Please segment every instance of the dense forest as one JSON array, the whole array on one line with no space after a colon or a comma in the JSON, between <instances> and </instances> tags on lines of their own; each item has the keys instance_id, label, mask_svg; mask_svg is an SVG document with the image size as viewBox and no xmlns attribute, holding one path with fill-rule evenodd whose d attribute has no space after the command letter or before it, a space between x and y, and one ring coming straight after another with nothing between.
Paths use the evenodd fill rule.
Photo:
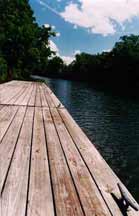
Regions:
<instances>
[{"instance_id":1,"label":"dense forest","mask_svg":"<svg viewBox=\"0 0 139 216\"><path fill-rule=\"evenodd\" d=\"M110 52L103 52L100 54L89 54L85 53L77 54L74 61L69 65L65 65L60 58L56 57L51 60L51 65L47 68L45 72L40 74L44 76L56 77L60 77L66 79L85 81L90 82L93 86L111 89L121 90L121 89L126 91L137 90L139 87L139 36L135 35L131 35L129 36L125 36L121 37L119 41L118 41Z\"/></svg>"},{"instance_id":2,"label":"dense forest","mask_svg":"<svg viewBox=\"0 0 139 216\"><path fill-rule=\"evenodd\" d=\"M29 79L31 74L37 75L83 81L89 82L93 85L104 87L120 89L139 89L139 36L135 35L125 36L121 37L110 52L104 52L97 54L89 54L85 53L77 54L74 61L70 65L66 65L60 57L56 56L54 52L51 51L49 44L50 37L56 35L56 33L52 31L52 27L39 26L36 21L28 0L0 0L0 81L5 81L13 79Z\"/></svg>"}]
</instances>

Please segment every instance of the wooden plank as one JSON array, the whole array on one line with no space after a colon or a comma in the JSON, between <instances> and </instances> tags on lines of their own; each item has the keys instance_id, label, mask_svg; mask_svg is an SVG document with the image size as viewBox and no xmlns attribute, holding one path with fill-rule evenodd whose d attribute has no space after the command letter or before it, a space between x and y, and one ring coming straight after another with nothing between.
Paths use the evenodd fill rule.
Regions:
<instances>
[{"instance_id":1,"label":"wooden plank","mask_svg":"<svg viewBox=\"0 0 139 216\"><path fill-rule=\"evenodd\" d=\"M17 100L21 97L22 97L22 96L28 87L27 85L23 84L19 85L18 83L14 86L15 92L14 91L15 95L9 99L7 96L7 95L6 93L5 100L3 100L3 103L6 104L14 105ZM10 88L9 91L11 91Z\"/></svg>"},{"instance_id":2,"label":"wooden plank","mask_svg":"<svg viewBox=\"0 0 139 216\"><path fill-rule=\"evenodd\" d=\"M8 175L2 195L2 215L5 216L13 216L17 215L18 216L25 216L27 197L28 176L29 170L29 164L30 152L31 144L32 130L33 116L34 108L30 107L28 107L24 122L14 155L10 169Z\"/></svg>"},{"instance_id":3,"label":"wooden plank","mask_svg":"<svg viewBox=\"0 0 139 216\"><path fill-rule=\"evenodd\" d=\"M28 85L25 91L14 103L16 105L27 105L28 96L30 98L32 86L32 84L28 84Z\"/></svg>"},{"instance_id":4,"label":"wooden plank","mask_svg":"<svg viewBox=\"0 0 139 216\"><path fill-rule=\"evenodd\" d=\"M37 87L35 83L33 83L34 88L33 89L32 95L28 103L28 106L35 106L36 95Z\"/></svg>"},{"instance_id":5,"label":"wooden plank","mask_svg":"<svg viewBox=\"0 0 139 216\"><path fill-rule=\"evenodd\" d=\"M5 106L0 104L0 110L4 108L4 107Z\"/></svg>"},{"instance_id":6,"label":"wooden plank","mask_svg":"<svg viewBox=\"0 0 139 216\"><path fill-rule=\"evenodd\" d=\"M1 145L1 141L7 130L13 120L18 109L18 107L12 106L7 106L5 107L0 110L0 143Z\"/></svg>"},{"instance_id":7,"label":"wooden plank","mask_svg":"<svg viewBox=\"0 0 139 216\"><path fill-rule=\"evenodd\" d=\"M20 107L9 129L3 139L0 145L0 192L1 194L2 190L6 177L8 171L12 158L16 145L16 144L19 134L22 124L25 113L26 107ZM16 133L13 133L13 130L14 132L16 128Z\"/></svg>"},{"instance_id":8,"label":"wooden plank","mask_svg":"<svg viewBox=\"0 0 139 216\"><path fill-rule=\"evenodd\" d=\"M25 90L25 86L23 86L19 87L21 88L17 87L16 88L13 92L12 96L8 97L7 98L7 93L4 100L3 98L3 104L12 104L10 105L14 104L14 103L20 96ZM10 88L9 91L11 91Z\"/></svg>"},{"instance_id":9,"label":"wooden plank","mask_svg":"<svg viewBox=\"0 0 139 216\"><path fill-rule=\"evenodd\" d=\"M8 88L9 87L7 92L4 96L3 104L4 102L5 104L9 102L10 101L9 105L10 104L12 104L12 100L14 100L14 97L18 97L18 95L22 94L23 90L27 88L27 86L25 85L21 85L18 84L14 86L13 84L12 88L9 84ZM11 94L10 92L14 93L13 94L13 96L11 97L8 96Z\"/></svg>"},{"instance_id":10,"label":"wooden plank","mask_svg":"<svg viewBox=\"0 0 139 216\"><path fill-rule=\"evenodd\" d=\"M11 88L8 86L2 85L0 89L0 104L3 104L5 99L8 99L9 100L12 96L14 93L15 89L16 88L12 86Z\"/></svg>"},{"instance_id":11,"label":"wooden plank","mask_svg":"<svg viewBox=\"0 0 139 216\"><path fill-rule=\"evenodd\" d=\"M2 96L1 100L1 104L8 105L14 105L17 99L18 101L19 97L23 97L22 96L25 92L28 87L28 86L24 84L23 86L23 84L21 85L17 84L17 86L12 85L13 89L10 88L11 85L8 85L9 89L5 89L7 90L3 93L2 93L1 97ZM14 91L14 95L13 93Z\"/></svg>"},{"instance_id":12,"label":"wooden plank","mask_svg":"<svg viewBox=\"0 0 139 216\"><path fill-rule=\"evenodd\" d=\"M37 88L36 97L35 106L37 107L41 107L42 106L41 102L41 98L39 86L41 84L37 83L36 82Z\"/></svg>"},{"instance_id":13,"label":"wooden plank","mask_svg":"<svg viewBox=\"0 0 139 216\"><path fill-rule=\"evenodd\" d=\"M26 90L27 90L28 86L27 84L20 82L22 83L18 82L17 82L14 87L17 88L18 93L15 98L13 98L10 102L10 104L14 103L20 96L21 98L22 93L23 95ZM21 91L18 90L21 88Z\"/></svg>"},{"instance_id":14,"label":"wooden plank","mask_svg":"<svg viewBox=\"0 0 139 216\"><path fill-rule=\"evenodd\" d=\"M32 84L28 92L20 104L20 105L27 106L29 101L32 96L33 91L34 87L34 85Z\"/></svg>"},{"instance_id":15,"label":"wooden plank","mask_svg":"<svg viewBox=\"0 0 139 216\"><path fill-rule=\"evenodd\" d=\"M53 186L54 195L56 210L57 215L60 216L82 216L84 215L82 211L78 197L71 177L65 158L60 145L59 139L56 132L53 121L51 117L49 109L45 108L43 108L43 113L45 126L47 141L47 145L48 149L49 159L51 174Z\"/></svg>"},{"instance_id":16,"label":"wooden plank","mask_svg":"<svg viewBox=\"0 0 139 216\"><path fill-rule=\"evenodd\" d=\"M3 96L4 98L6 93L7 95L7 87L3 84L1 84L0 87L0 104L4 103L3 102ZM11 95L11 92L10 93Z\"/></svg>"},{"instance_id":17,"label":"wooden plank","mask_svg":"<svg viewBox=\"0 0 139 216\"><path fill-rule=\"evenodd\" d=\"M10 86L17 85L22 81L19 82L18 80L12 80L7 82L6 82L0 85Z\"/></svg>"},{"instance_id":18,"label":"wooden plank","mask_svg":"<svg viewBox=\"0 0 139 216\"><path fill-rule=\"evenodd\" d=\"M69 134L66 129L64 124L56 108L52 109L51 108L51 113L54 120L57 131L59 135L62 147L67 159L68 164L74 180L82 205L84 209L85 215L89 216L96 215L101 215L110 216L111 214L104 201L97 187L88 170L78 151Z\"/></svg>"},{"instance_id":19,"label":"wooden plank","mask_svg":"<svg viewBox=\"0 0 139 216\"><path fill-rule=\"evenodd\" d=\"M113 216L114 215L120 215L120 213L115 214L117 213L115 212L119 212L117 205L112 196L112 192L118 199L120 197L120 193L117 184L120 180L118 178L111 169L99 153L94 146L83 132L81 129L72 118L66 109L59 109L59 112L68 130L78 149L89 169L93 177L107 204L111 210ZM127 214L129 216L139 215L139 213L134 211L135 210L130 209ZM134 200L133 198L126 189L128 195Z\"/></svg>"},{"instance_id":20,"label":"wooden plank","mask_svg":"<svg viewBox=\"0 0 139 216\"><path fill-rule=\"evenodd\" d=\"M50 97L53 102L54 103L50 102L54 105L51 105L51 107L57 107L64 108L64 106L59 99L58 99L50 88L44 84L44 88L46 88L46 91L47 93Z\"/></svg>"},{"instance_id":21,"label":"wooden plank","mask_svg":"<svg viewBox=\"0 0 139 216\"><path fill-rule=\"evenodd\" d=\"M75 145L66 128L56 109L51 109L51 111L60 139L63 149L66 155L69 166L71 170L71 173L73 173L73 178L75 179L75 183L77 187L83 207L85 211L86 215L90 215L94 214L99 215L110 215L110 213L96 185L79 153Z\"/></svg>"},{"instance_id":22,"label":"wooden plank","mask_svg":"<svg viewBox=\"0 0 139 216\"><path fill-rule=\"evenodd\" d=\"M41 108L35 108L35 116L33 134L32 154L31 167L31 172L29 190L29 195L28 210L27 215L30 216L54 216L54 211L52 193L51 187L49 170L47 153L46 150L46 142L45 138L43 121Z\"/></svg>"},{"instance_id":23,"label":"wooden plank","mask_svg":"<svg viewBox=\"0 0 139 216\"><path fill-rule=\"evenodd\" d=\"M47 88L46 85L43 85L43 86L45 97L49 107L54 108L55 106L55 105L50 95L50 93L49 93Z\"/></svg>"},{"instance_id":24,"label":"wooden plank","mask_svg":"<svg viewBox=\"0 0 139 216\"><path fill-rule=\"evenodd\" d=\"M41 83L40 87L40 91L41 101L43 107L48 107L48 105L45 95L43 85Z\"/></svg>"}]
</instances>

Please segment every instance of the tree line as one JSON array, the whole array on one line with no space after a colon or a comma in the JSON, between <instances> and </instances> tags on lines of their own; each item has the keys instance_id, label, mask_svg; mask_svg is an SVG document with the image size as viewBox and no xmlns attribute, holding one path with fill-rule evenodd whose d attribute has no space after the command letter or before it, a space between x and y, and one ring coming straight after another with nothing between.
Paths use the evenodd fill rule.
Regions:
<instances>
[{"instance_id":1,"label":"tree line","mask_svg":"<svg viewBox=\"0 0 139 216\"><path fill-rule=\"evenodd\" d=\"M122 89L139 89L139 35L134 35L124 36L120 38L111 51L94 54L83 53L75 55L75 59L70 65L66 65L60 57L56 56L54 52L51 51L49 44L49 40L51 36L56 36L56 33L52 31L52 27L39 26L35 18L33 11L30 6L29 0L0 0L0 81L4 81L14 79L29 79L30 75L34 74L49 77L53 77L73 80L86 81L95 86Z\"/></svg>"},{"instance_id":2,"label":"tree line","mask_svg":"<svg viewBox=\"0 0 139 216\"><path fill-rule=\"evenodd\" d=\"M58 57L56 57L50 61L52 61L50 67L41 75L46 76L55 77L73 80L86 81L91 83L92 85L104 88L119 89L121 92L121 89L126 91L135 90L139 88L139 35L130 35L128 36L122 36L119 40L114 46L112 50L108 52L104 52L96 54L91 54L85 53L77 54L74 61L69 65L65 65L63 61Z\"/></svg>"}]
</instances>

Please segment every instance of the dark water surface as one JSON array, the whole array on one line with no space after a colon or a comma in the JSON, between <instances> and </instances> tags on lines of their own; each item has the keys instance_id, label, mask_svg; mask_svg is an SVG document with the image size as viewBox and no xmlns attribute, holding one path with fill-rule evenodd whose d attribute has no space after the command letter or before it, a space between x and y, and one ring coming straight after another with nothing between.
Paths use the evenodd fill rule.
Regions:
<instances>
[{"instance_id":1,"label":"dark water surface","mask_svg":"<svg viewBox=\"0 0 139 216\"><path fill-rule=\"evenodd\" d=\"M54 92L66 107L69 111L73 117L95 145L100 152L111 167L125 184L137 200L139 202L139 100L131 98L125 97L113 96L107 93L97 91L90 87L88 84L84 83L68 81L51 79L46 79L47 83Z\"/></svg>"}]
</instances>

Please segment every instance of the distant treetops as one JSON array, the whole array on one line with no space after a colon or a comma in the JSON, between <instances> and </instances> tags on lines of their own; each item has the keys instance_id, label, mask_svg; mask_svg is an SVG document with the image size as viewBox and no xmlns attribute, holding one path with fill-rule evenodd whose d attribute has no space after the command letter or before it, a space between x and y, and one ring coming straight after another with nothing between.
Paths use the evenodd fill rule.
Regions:
<instances>
[{"instance_id":1,"label":"distant treetops","mask_svg":"<svg viewBox=\"0 0 139 216\"><path fill-rule=\"evenodd\" d=\"M131 35L129 36L125 36L121 37L119 41L117 42L112 50L108 52L104 52L97 54L89 54L85 53L77 54L74 61L68 66L60 64L59 65L56 70L48 70L42 75L49 76L53 76L60 77L66 79L78 80L90 82L93 85L104 88L115 89L120 91L135 90L139 89L139 35Z\"/></svg>"}]
</instances>

